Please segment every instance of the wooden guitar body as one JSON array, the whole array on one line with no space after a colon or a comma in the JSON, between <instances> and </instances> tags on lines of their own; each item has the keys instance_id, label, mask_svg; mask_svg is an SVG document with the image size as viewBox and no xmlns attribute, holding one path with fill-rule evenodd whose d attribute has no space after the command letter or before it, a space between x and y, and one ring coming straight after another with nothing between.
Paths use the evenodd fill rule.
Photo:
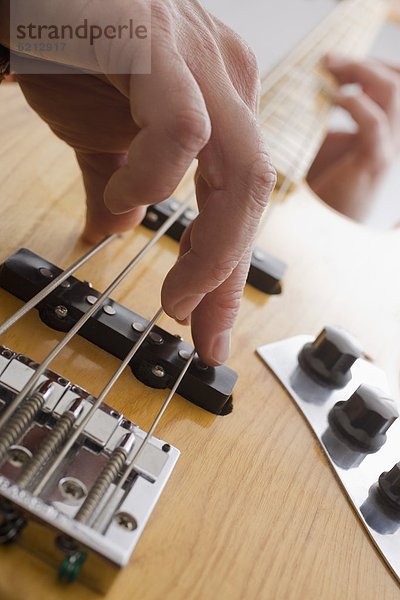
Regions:
<instances>
[{"instance_id":1,"label":"wooden guitar body","mask_svg":"<svg viewBox=\"0 0 400 600\"><path fill-rule=\"evenodd\" d=\"M106 596L108 600L191 600L216 598L220 600L393 599L399 596L398 586L385 567L352 512L310 430L278 381L254 353L257 346L299 333L316 334L326 324L339 324L358 337L371 359L386 370L395 395L400 363L400 331L398 258L400 254L400 232L374 233L330 211L304 187L299 189L273 211L262 239L257 242L289 264L282 296L269 297L247 286L236 328L229 365L239 373L232 414L217 418L177 396L155 433L181 449L182 455L127 567L121 571ZM23 245L60 266L65 266L87 249L79 238L82 223L83 192L73 155L30 110L17 89L9 85L1 90L0 119L3 129L1 152L0 258L1 262ZM91 600L102 596L77 583L68 587L58 583L54 569L16 544L0 548L0 600ZM176 242L164 237L113 295L115 299L148 319L159 306L159 287L168 268L173 264L177 250ZM76 338L53 364L53 369L95 394L99 392L120 362L81 338ZM106 401L144 428L149 427L166 394L143 386L127 370ZM140 227L111 244L77 274L102 290L152 234ZM40 362L62 334L45 327L34 310L2 337L3 344ZM21 306L8 292L0 291L0 322ZM161 326L190 340L189 331L164 316Z\"/></svg>"}]
</instances>

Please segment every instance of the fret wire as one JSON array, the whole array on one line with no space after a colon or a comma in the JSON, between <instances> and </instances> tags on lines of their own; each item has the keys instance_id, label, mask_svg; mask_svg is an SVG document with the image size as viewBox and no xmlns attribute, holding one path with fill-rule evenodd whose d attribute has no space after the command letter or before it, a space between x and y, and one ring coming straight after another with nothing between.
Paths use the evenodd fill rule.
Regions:
<instances>
[{"instance_id":1,"label":"fret wire","mask_svg":"<svg viewBox=\"0 0 400 600\"><path fill-rule=\"evenodd\" d=\"M278 204L284 197L289 190L293 182L293 177L290 177L290 175L286 175L281 185L276 192L272 201L267 208L263 216L260 221L257 234L255 239L259 239L264 228L267 220L270 214L272 209L272 205L277 206ZM328 117L331 108L331 104L324 104L315 116L315 120ZM297 170L297 165L294 165L292 172ZM315 126L315 122L312 127L309 128L311 132ZM302 157L300 155L300 160Z\"/></svg>"},{"instance_id":2,"label":"fret wire","mask_svg":"<svg viewBox=\"0 0 400 600\"><path fill-rule=\"evenodd\" d=\"M8 329L39 303L78 269L109 243L119 237L119 234L113 234L106 237L75 262L68 267L25 304L5 321L0 326L0 336L5 333Z\"/></svg>"},{"instance_id":3,"label":"fret wire","mask_svg":"<svg viewBox=\"0 0 400 600\"><path fill-rule=\"evenodd\" d=\"M117 287L133 268L164 234L187 208L192 200L192 195L187 200L179 206L177 210L168 218L149 241L130 262L99 297L95 303L91 306L57 345L53 349L40 364L23 388L5 411L0 418L0 428L4 425L7 420L18 407L23 400L31 391L43 373L54 359L77 333L81 328L89 319L106 301L111 292Z\"/></svg>"},{"instance_id":4,"label":"fret wire","mask_svg":"<svg viewBox=\"0 0 400 600\"><path fill-rule=\"evenodd\" d=\"M128 458L126 462L130 461L130 466L126 468L124 473L115 487L111 495L91 526L93 529L100 529L103 522L108 518L102 530L103 534L108 527L110 519L112 519L115 510L112 505L115 498L135 468L135 463L142 453L150 439L155 429L173 397L177 389L188 369L195 355L195 350L193 350L176 380L171 390L142 442L137 450L133 449L131 454Z\"/></svg>"},{"instance_id":5,"label":"fret wire","mask_svg":"<svg viewBox=\"0 0 400 600\"><path fill-rule=\"evenodd\" d=\"M284 127L285 129L293 126L293 122L298 116L298 106L296 103L293 108L285 122ZM309 129L309 134L313 132L315 127L315 114L311 121L311 125ZM332 104L328 97L326 97L324 106L331 108ZM323 83L318 90L319 94L325 89L325 85ZM310 75L306 75L305 78L310 78ZM309 136L306 137L309 139Z\"/></svg>"},{"instance_id":6,"label":"fret wire","mask_svg":"<svg viewBox=\"0 0 400 600\"><path fill-rule=\"evenodd\" d=\"M163 309L160 307L148 324L140 336L126 356L118 368L100 393L96 400L77 428L69 438L67 442L60 451L55 459L44 475L36 486L33 491L33 495L39 495L48 481L81 434L87 424L94 414L100 407L106 397L124 370L147 337L153 327L163 313Z\"/></svg>"},{"instance_id":7,"label":"fret wire","mask_svg":"<svg viewBox=\"0 0 400 600\"><path fill-rule=\"evenodd\" d=\"M313 75L320 79L322 75L317 73L313 74L312 70L317 67L322 57L325 52L318 48L318 55L312 54L308 56L306 60L297 61L294 68L298 70L298 76L294 78L288 78L283 85L281 85L278 92L273 96L273 100L268 102L260 111L260 119L265 122L273 113L276 107L278 106L282 99L290 97L295 89L302 84L300 77L304 72L305 77L310 77ZM331 47L336 42L337 44L337 39L336 37L330 43ZM268 92L262 96L261 103L263 98L268 94Z\"/></svg>"}]
</instances>

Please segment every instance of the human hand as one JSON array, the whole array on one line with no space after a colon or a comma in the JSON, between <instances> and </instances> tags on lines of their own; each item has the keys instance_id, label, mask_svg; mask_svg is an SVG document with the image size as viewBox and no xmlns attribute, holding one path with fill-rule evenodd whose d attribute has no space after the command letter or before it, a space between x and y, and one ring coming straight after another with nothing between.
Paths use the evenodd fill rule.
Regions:
<instances>
[{"instance_id":1,"label":"human hand","mask_svg":"<svg viewBox=\"0 0 400 600\"><path fill-rule=\"evenodd\" d=\"M316 194L328 204L340 212L360 221L366 216L378 184L381 178L400 150L400 70L375 60L356 62L340 57L328 56L323 63L341 85L352 83L360 84L361 90L357 93L349 95L339 90L333 100L351 115L357 126L357 130L353 133L341 131L329 132L307 176L307 181Z\"/></svg>"},{"instance_id":2,"label":"human hand","mask_svg":"<svg viewBox=\"0 0 400 600\"><path fill-rule=\"evenodd\" d=\"M196 349L204 362L214 365L224 362L229 355L230 333L238 311L249 264L251 249L259 221L276 180L256 119L259 89L257 65L254 56L244 42L232 31L203 9L196 0L152 0L152 75L112 75L119 60L127 60L127 46L123 56L104 47L98 42L94 47L95 55L82 57L82 66L88 66L95 59L105 75L19 75L19 82L28 101L58 136L74 148L82 171L87 197L87 218L83 236L92 243L108 233L130 229L144 217L144 205L159 202L171 195L194 158L199 157L195 184L200 213L183 236L179 259L165 279L162 291L162 302L167 313L179 321L190 322ZM113 16L123 21L141 0L120 0L113 4ZM71 56L71 64L79 66L80 57ZM90 2L89 9L99 8L96 2ZM68 65L68 55L63 60Z\"/></svg>"}]
</instances>

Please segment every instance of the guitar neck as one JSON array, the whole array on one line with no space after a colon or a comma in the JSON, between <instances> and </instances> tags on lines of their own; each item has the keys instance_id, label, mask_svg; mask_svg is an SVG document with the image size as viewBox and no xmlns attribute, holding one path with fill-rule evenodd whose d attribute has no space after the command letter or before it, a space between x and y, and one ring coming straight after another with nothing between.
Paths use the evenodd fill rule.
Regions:
<instances>
[{"instance_id":1,"label":"guitar neck","mask_svg":"<svg viewBox=\"0 0 400 600\"><path fill-rule=\"evenodd\" d=\"M335 10L307 36L263 78L260 108L260 120L270 151L273 163L278 173L278 184L284 192L305 177L326 134L332 105L330 92L334 89L333 79L326 74L320 66L321 59L325 54L333 52L357 59L364 57L386 17L388 8L386 0L342 0Z\"/></svg>"}]
</instances>

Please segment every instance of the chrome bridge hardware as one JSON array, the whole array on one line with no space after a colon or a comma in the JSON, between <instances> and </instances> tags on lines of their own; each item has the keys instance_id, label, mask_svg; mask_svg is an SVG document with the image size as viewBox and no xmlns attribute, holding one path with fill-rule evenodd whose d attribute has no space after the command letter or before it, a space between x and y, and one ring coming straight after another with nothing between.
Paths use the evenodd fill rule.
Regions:
<instances>
[{"instance_id":1,"label":"chrome bridge hardware","mask_svg":"<svg viewBox=\"0 0 400 600\"><path fill-rule=\"evenodd\" d=\"M46 371L40 381L43 400L39 409L24 420L24 427L8 447L6 455L0 464L0 544L17 542L29 550L46 558L51 564L60 566L60 576L70 582L78 577L86 584L100 591L106 591L119 569L126 565L152 511L179 457L179 450L153 436L135 462L133 470L119 494L116 511L105 533L94 528L93 521L116 487L125 470L129 468L133 450L141 444L147 433L104 403L93 415L80 437L41 491L36 495L35 487L56 455L66 429L77 427L96 399L87 392L51 371ZM0 346L0 414L10 404L38 365L26 357ZM39 466L34 458L39 456L42 462Z\"/></svg>"},{"instance_id":2,"label":"chrome bridge hardware","mask_svg":"<svg viewBox=\"0 0 400 600\"><path fill-rule=\"evenodd\" d=\"M400 462L400 422L397 404L389 398L387 381L384 373L363 357L362 351L356 340L338 327L326 327L314 341L311 336L303 335L258 347L257 352L279 379L301 411L318 439L328 459L362 524L395 577L400 581Z\"/></svg>"},{"instance_id":3,"label":"chrome bridge hardware","mask_svg":"<svg viewBox=\"0 0 400 600\"><path fill-rule=\"evenodd\" d=\"M149 337L143 344L130 364L131 370L140 381L154 388L166 388L172 386L192 348L188 343L158 327L154 327ZM82 326L81 335L101 348L119 358L123 359L149 322L111 299ZM215 414L228 414L232 409L231 395L237 380L237 373L224 365L217 367L206 367L197 357L193 362L178 389L178 393L195 404ZM48 326L61 331L68 331L101 294L85 283L71 276L45 298L37 307L41 318ZM21 249L4 262L0 269L0 286L22 300L27 301L45 286L51 277L55 277L60 273L60 269L27 249Z\"/></svg>"},{"instance_id":4,"label":"chrome bridge hardware","mask_svg":"<svg viewBox=\"0 0 400 600\"><path fill-rule=\"evenodd\" d=\"M249 271L247 279L247 283L259 290L265 293L272 295L280 294L282 291L281 281L286 270L286 264L278 258L273 256L262 249L255 247L253 249ZM176 211L180 204L176 199L171 198L159 203L148 207L146 215L142 223L146 227L155 231ZM188 207L183 213L167 231L167 235L173 239L179 241L186 227L191 223L198 213Z\"/></svg>"}]
</instances>

